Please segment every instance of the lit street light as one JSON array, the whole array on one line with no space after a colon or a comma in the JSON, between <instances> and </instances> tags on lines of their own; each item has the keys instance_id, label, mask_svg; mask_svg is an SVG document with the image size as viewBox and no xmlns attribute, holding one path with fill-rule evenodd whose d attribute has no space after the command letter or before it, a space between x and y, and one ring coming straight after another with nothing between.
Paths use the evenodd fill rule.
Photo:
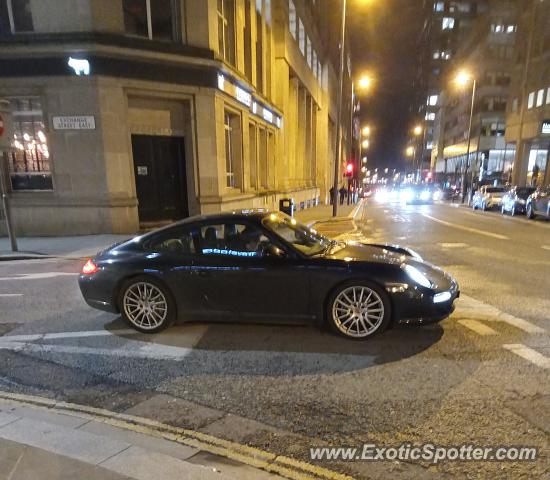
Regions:
<instances>
[{"instance_id":1,"label":"lit street light","mask_svg":"<svg viewBox=\"0 0 550 480\"><path fill-rule=\"evenodd\" d=\"M340 173L341 157L341 121L343 106L343 90L345 63L345 46L346 28L347 6L347 0L341 0L341 20L339 44L340 48L338 89L337 96L337 108L336 141L334 170L333 193L333 197L332 201L333 205L333 217L337 217L338 199L338 189ZM364 76L359 79L358 83L359 89L364 89L369 88L372 83L372 78L368 76Z\"/></svg>"},{"instance_id":2,"label":"lit street light","mask_svg":"<svg viewBox=\"0 0 550 480\"><path fill-rule=\"evenodd\" d=\"M414 129L413 131L414 135L419 136L423 133L423 129L421 125L417 125Z\"/></svg>"},{"instance_id":3,"label":"lit street light","mask_svg":"<svg viewBox=\"0 0 550 480\"><path fill-rule=\"evenodd\" d=\"M412 157L414 157L415 153L415 148L413 146L409 146L408 148L407 146L406 152L405 152L407 156Z\"/></svg>"},{"instance_id":4,"label":"lit street light","mask_svg":"<svg viewBox=\"0 0 550 480\"><path fill-rule=\"evenodd\" d=\"M465 185L466 179L466 175L469 161L471 144L471 136L475 99L477 82L475 78L468 72L463 70L456 75L455 82L459 87L466 87L471 81L472 85L471 105L467 138L468 138L467 147L466 158L463 163L462 173L461 198L461 203L465 203L466 191ZM471 170L471 177L470 186L471 194L473 194L474 168L475 167L472 163Z\"/></svg>"},{"instance_id":5,"label":"lit street light","mask_svg":"<svg viewBox=\"0 0 550 480\"><path fill-rule=\"evenodd\" d=\"M370 128L369 126L365 126L362 130L362 132L363 136L368 137L370 134Z\"/></svg>"},{"instance_id":6,"label":"lit street light","mask_svg":"<svg viewBox=\"0 0 550 480\"><path fill-rule=\"evenodd\" d=\"M370 143L368 139L364 139L366 140L363 140L362 145L361 143L362 148L366 150L367 149L369 148Z\"/></svg>"}]
</instances>

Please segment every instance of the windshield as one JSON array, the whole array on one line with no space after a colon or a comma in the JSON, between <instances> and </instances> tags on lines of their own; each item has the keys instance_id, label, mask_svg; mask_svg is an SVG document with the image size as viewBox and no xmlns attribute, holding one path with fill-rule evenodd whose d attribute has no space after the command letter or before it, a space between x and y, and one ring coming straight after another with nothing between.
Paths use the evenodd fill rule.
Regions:
<instances>
[{"instance_id":1,"label":"windshield","mask_svg":"<svg viewBox=\"0 0 550 480\"><path fill-rule=\"evenodd\" d=\"M497 187L493 187L491 188L487 188L486 191L488 193L501 193L506 192L506 189L504 188Z\"/></svg>"},{"instance_id":2,"label":"windshield","mask_svg":"<svg viewBox=\"0 0 550 480\"><path fill-rule=\"evenodd\" d=\"M286 215L273 213L264 218L263 222L264 226L298 250L302 253L308 256L313 256L322 253L334 244L332 240L319 234L314 230L304 225L299 223L294 219Z\"/></svg>"}]
</instances>

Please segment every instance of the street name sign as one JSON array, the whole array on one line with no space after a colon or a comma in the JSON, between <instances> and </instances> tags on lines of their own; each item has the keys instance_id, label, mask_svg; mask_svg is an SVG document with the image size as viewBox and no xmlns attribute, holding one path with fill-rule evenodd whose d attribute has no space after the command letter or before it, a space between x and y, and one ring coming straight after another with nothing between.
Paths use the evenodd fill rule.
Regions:
<instances>
[{"instance_id":1,"label":"street name sign","mask_svg":"<svg viewBox=\"0 0 550 480\"><path fill-rule=\"evenodd\" d=\"M54 130L93 130L96 128L95 123L95 117L92 115L88 115L84 116L52 116L52 122Z\"/></svg>"}]
</instances>

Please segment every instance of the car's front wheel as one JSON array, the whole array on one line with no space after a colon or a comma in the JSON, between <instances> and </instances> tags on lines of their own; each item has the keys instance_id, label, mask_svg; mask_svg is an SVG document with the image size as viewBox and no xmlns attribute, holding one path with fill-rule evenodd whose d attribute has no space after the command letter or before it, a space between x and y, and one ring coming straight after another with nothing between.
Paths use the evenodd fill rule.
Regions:
<instances>
[{"instance_id":1,"label":"car's front wheel","mask_svg":"<svg viewBox=\"0 0 550 480\"><path fill-rule=\"evenodd\" d=\"M385 330L391 321L390 303L386 294L379 288L368 283L358 282L351 282L337 288L329 298L327 315L331 329L343 336L353 339L366 339Z\"/></svg>"},{"instance_id":2,"label":"car's front wheel","mask_svg":"<svg viewBox=\"0 0 550 480\"><path fill-rule=\"evenodd\" d=\"M526 210L526 215L528 219L533 219L535 216L533 211L532 204L528 204Z\"/></svg>"},{"instance_id":3,"label":"car's front wheel","mask_svg":"<svg viewBox=\"0 0 550 480\"><path fill-rule=\"evenodd\" d=\"M175 303L168 289L160 282L153 278L146 276L139 276L126 281L122 286L120 293L119 304L122 317L134 328L139 331L146 333L153 333L161 331L171 325L175 319L176 315L176 310Z\"/></svg>"}]
</instances>

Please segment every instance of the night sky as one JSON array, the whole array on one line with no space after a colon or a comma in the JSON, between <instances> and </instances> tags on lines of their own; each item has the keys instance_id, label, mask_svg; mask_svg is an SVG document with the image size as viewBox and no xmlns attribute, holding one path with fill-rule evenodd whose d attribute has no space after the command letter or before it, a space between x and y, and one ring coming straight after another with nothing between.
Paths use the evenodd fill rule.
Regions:
<instances>
[{"instance_id":1,"label":"night sky","mask_svg":"<svg viewBox=\"0 0 550 480\"><path fill-rule=\"evenodd\" d=\"M406 159L403 152L406 147L409 131L418 119L410 112L413 95L413 82L420 53L418 43L423 24L422 11L422 0L348 0L348 27L351 39L354 70L356 75L360 75L363 71L372 72L376 80L374 87L370 93L361 97L361 107L362 125L367 124L371 126L371 144L368 156L368 167L381 167L400 168L405 166Z\"/></svg>"}]
</instances>

